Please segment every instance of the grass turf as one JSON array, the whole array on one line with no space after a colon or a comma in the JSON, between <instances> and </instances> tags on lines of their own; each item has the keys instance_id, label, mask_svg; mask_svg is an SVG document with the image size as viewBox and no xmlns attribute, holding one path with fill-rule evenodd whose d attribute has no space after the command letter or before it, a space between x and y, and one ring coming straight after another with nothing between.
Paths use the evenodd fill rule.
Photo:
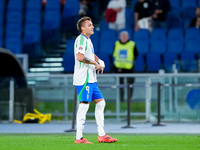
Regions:
<instances>
[{"instance_id":1,"label":"grass turf","mask_svg":"<svg viewBox=\"0 0 200 150\"><path fill-rule=\"evenodd\" d=\"M166 150L164 149L171 150L193 150L200 149L200 135L182 134L109 134L113 137L119 140L115 143L97 143L97 134L84 134L84 137L89 141L93 142L93 144L74 144L75 134L73 133L68 133L64 134L0 134L0 150L82 150L122 150Z\"/></svg>"}]
</instances>

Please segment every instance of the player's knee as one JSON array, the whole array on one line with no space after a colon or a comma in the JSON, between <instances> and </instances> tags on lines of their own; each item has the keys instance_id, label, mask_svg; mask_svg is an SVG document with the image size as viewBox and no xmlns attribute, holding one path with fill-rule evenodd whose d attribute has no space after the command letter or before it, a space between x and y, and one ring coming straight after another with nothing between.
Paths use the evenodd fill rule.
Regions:
<instances>
[{"instance_id":1,"label":"player's knee","mask_svg":"<svg viewBox=\"0 0 200 150\"><path fill-rule=\"evenodd\" d=\"M99 102L96 104L102 107L105 107L106 103L105 100L103 100Z\"/></svg>"}]
</instances>

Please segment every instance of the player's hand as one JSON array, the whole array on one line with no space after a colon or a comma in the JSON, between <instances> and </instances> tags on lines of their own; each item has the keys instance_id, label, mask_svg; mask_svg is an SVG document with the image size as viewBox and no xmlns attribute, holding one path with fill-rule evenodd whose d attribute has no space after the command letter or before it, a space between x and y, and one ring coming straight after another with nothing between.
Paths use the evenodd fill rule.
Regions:
<instances>
[{"instance_id":1,"label":"player's hand","mask_svg":"<svg viewBox=\"0 0 200 150\"><path fill-rule=\"evenodd\" d=\"M98 71L97 69L97 73L98 75L100 70L102 75L105 67L101 67Z\"/></svg>"},{"instance_id":2,"label":"player's hand","mask_svg":"<svg viewBox=\"0 0 200 150\"><path fill-rule=\"evenodd\" d=\"M101 67L97 62L95 65L95 70L100 70L101 68Z\"/></svg>"}]
</instances>

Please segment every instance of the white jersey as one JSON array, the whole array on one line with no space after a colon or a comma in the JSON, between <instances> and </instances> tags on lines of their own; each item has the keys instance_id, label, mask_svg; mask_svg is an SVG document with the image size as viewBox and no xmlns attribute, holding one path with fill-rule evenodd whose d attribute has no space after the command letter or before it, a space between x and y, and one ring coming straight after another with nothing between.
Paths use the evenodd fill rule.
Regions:
<instances>
[{"instance_id":1,"label":"white jersey","mask_svg":"<svg viewBox=\"0 0 200 150\"><path fill-rule=\"evenodd\" d=\"M73 81L73 85L84 85L85 82L92 83L97 82L95 67L95 65L83 63L77 60L76 58L78 53L80 53L84 55L86 57L94 61L95 61L94 52L93 44L92 44L91 40L84 35L82 34L80 34L76 39L74 45L74 51L75 63L74 72Z\"/></svg>"}]
</instances>

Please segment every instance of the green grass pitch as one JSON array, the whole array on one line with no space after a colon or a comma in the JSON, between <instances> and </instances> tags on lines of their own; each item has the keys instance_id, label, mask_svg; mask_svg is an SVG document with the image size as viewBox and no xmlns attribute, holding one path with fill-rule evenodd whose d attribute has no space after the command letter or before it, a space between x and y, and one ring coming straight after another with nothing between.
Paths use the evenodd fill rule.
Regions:
<instances>
[{"instance_id":1,"label":"green grass pitch","mask_svg":"<svg viewBox=\"0 0 200 150\"><path fill-rule=\"evenodd\" d=\"M64 133L62 134L0 134L0 150L196 150L200 150L200 135L190 134L108 134L113 137L118 139L118 141L114 143L97 143L97 134L84 134L84 137L89 141L93 142L93 144L74 144L75 133Z\"/></svg>"}]
</instances>

